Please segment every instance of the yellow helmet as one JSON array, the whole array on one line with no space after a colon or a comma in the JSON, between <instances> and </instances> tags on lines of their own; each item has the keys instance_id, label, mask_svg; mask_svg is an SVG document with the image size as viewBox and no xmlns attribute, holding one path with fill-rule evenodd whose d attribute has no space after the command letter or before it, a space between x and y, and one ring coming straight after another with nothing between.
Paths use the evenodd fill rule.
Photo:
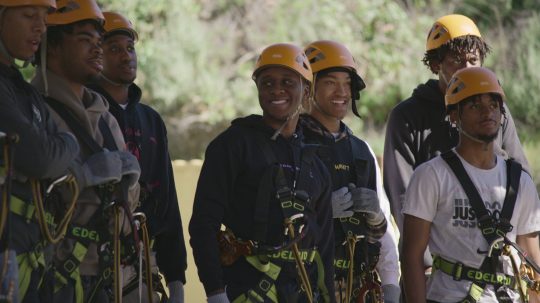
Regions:
<instances>
[{"instance_id":1,"label":"yellow helmet","mask_svg":"<svg viewBox=\"0 0 540 303\"><path fill-rule=\"evenodd\" d=\"M95 20L103 26L105 19L100 9L95 0L57 0L57 10L48 16L47 25L65 25L84 20Z\"/></svg>"},{"instance_id":2,"label":"yellow helmet","mask_svg":"<svg viewBox=\"0 0 540 303\"><path fill-rule=\"evenodd\" d=\"M344 67L349 68L355 71L357 70L357 65L350 51L343 45L337 42L326 40L320 40L311 43L305 48L305 52L309 60L313 73L316 73L327 68L338 67Z\"/></svg>"},{"instance_id":3,"label":"yellow helmet","mask_svg":"<svg viewBox=\"0 0 540 303\"><path fill-rule=\"evenodd\" d=\"M54 0L0 0L0 6L10 7L25 6L42 6L49 7L53 9L57 8L56 7L56 1Z\"/></svg>"},{"instance_id":4,"label":"yellow helmet","mask_svg":"<svg viewBox=\"0 0 540 303\"><path fill-rule=\"evenodd\" d=\"M301 48L295 45L286 43L279 43L268 46L264 49L258 58L252 77L254 81L258 73L264 68L272 66L282 66L293 70L300 74L304 79L311 83L313 82L313 74L308 60L305 54Z\"/></svg>"},{"instance_id":5,"label":"yellow helmet","mask_svg":"<svg viewBox=\"0 0 540 303\"><path fill-rule=\"evenodd\" d=\"M465 16L456 14L447 15L440 18L434 23L428 35L426 45L426 51L438 48L445 43L455 38L468 35L476 36L481 38L481 35L475 23L469 18Z\"/></svg>"},{"instance_id":6,"label":"yellow helmet","mask_svg":"<svg viewBox=\"0 0 540 303\"><path fill-rule=\"evenodd\" d=\"M112 12L102 12L105 19L104 30L105 30L105 34L109 34L113 32L118 31L125 32L132 36L133 39L136 40L138 39L138 35L132 24L130 20L118 13Z\"/></svg>"},{"instance_id":7,"label":"yellow helmet","mask_svg":"<svg viewBox=\"0 0 540 303\"><path fill-rule=\"evenodd\" d=\"M329 68L345 68L351 71L351 95L353 101L360 99L360 91L366 87L365 83L361 76L358 74L356 61L349 50L342 44L334 41L326 40L321 40L310 43L304 50L308 58L314 74ZM353 113L360 118L355 102L353 102L352 107Z\"/></svg>"},{"instance_id":8,"label":"yellow helmet","mask_svg":"<svg viewBox=\"0 0 540 303\"><path fill-rule=\"evenodd\" d=\"M446 92L445 99L446 106L457 104L467 98L478 94L493 93L498 94L504 101L505 97L504 92L495 74L489 69L482 67L470 67L468 68L464 68L458 71L454 74L449 82Z\"/></svg>"}]
</instances>

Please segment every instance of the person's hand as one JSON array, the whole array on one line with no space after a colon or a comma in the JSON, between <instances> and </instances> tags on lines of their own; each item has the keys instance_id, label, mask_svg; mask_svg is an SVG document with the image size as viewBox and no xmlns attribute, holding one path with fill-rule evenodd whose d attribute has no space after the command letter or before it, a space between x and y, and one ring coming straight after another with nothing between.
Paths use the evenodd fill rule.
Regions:
<instances>
[{"instance_id":1,"label":"person's hand","mask_svg":"<svg viewBox=\"0 0 540 303\"><path fill-rule=\"evenodd\" d=\"M400 287L392 284L382 285L382 289L384 297L384 303L399 303L400 301Z\"/></svg>"},{"instance_id":2,"label":"person's hand","mask_svg":"<svg viewBox=\"0 0 540 303\"><path fill-rule=\"evenodd\" d=\"M379 204L379 200L377 194L377 192L369 188L357 187L351 183L349 185L349 189L351 193L353 202L353 210L356 212L362 212L370 214L378 214L381 210Z\"/></svg>"},{"instance_id":3,"label":"person's hand","mask_svg":"<svg viewBox=\"0 0 540 303\"><path fill-rule=\"evenodd\" d=\"M180 281L174 281L169 283L168 284L169 294L169 298L167 302L174 303L183 303L184 301L184 286L182 282Z\"/></svg>"},{"instance_id":4,"label":"person's hand","mask_svg":"<svg viewBox=\"0 0 540 303\"><path fill-rule=\"evenodd\" d=\"M118 151L121 162L121 172L122 178L126 178L129 189L132 189L137 183L139 179L141 170L139 163L137 159L134 155L129 152L125 151Z\"/></svg>"},{"instance_id":5,"label":"person's hand","mask_svg":"<svg viewBox=\"0 0 540 303\"><path fill-rule=\"evenodd\" d=\"M343 218L352 216L355 213L350 209L353 205L353 201L351 200L352 196L347 187L343 187L333 192L332 191L331 202L332 204L333 218Z\"/></svg>"},{"instance_id":6,"label":"person's hand","mask_svg":"<svg viewBox=\"0 0 540 303\"><path fill-rule=\"evenodd\" d=\"M70 168L70 172L75 176L80 189L94 186L111 182L115 183L120 181L122 176L122 164L119 152L101 151L103 152L96 153L92 155L81 165L75 165Z\"/></svg>"},{"instance_id":7,"label":"person's hand","mask_svg":"<svg viewBox=\"0 0 540 303\"><path fill-rule=\"evenodd\" d=\"M207 302L210 303L230 303L230 302L225 292L222 292L211 296L207 298Z\"/></svg>"}]
</instances>

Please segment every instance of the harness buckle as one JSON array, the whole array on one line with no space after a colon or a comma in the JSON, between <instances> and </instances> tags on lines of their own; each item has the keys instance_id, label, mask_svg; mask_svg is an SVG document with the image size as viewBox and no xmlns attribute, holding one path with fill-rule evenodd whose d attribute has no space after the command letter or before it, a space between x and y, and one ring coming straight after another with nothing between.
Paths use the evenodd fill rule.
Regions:
<instances>
[{"instance_id":1,"label":"harness buckle","mask_svg":"<svg viewBox=\"0 0 540 303\"><path fill-rule=\"evenodd\" d=\"M452 270L452 276L453 280L458 281L462 280L461 279L462 271L464 264L460 262L456 262L453 267Z\"/></svg>"}]
</instances>

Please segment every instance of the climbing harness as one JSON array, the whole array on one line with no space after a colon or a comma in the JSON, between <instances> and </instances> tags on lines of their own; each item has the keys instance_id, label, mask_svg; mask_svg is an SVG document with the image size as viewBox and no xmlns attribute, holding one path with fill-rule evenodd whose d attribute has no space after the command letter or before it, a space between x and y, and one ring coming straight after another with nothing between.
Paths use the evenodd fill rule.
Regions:
<instances>
[{"instance_id":1,"label":"climbing harness","mask_svg":"<svg viewBox=\"0 0 540 303\"><path fill-rule=\"evenodd\" d=\"M15 295L15 288L14 281L6 281L10 264L9 253L9 244L11 233L10 226L10 218L11 184L13 169L14 146L18 141L18 136L0 132L0 144L2 147L2 158L0 164L0 190L1 194L0 201L0 253L3 253L0 269L2 269L0 273L0 302L11 302Z\"/></svg>"},{"instance_id":2,"label":"climbing harness","mask_svg":"<svg viewBox=\"0 0 540 303\"><path fill-rule=\"evenodd\" d=\"M460 302L467 302L471 303L478 302L486 286L490 284L496 287L497 298L503 298L508 297L505 288L520 288L519 276L509 276L497 272L498 259L504 252L503 246L505 235L512 230L511 220L517 196L522 169L520 164L510 159L506 161L507 175L507 181L506 194L500 216L496 217L487 210L480 195L457 155L451 149L441 155L454 173L466 194L478 220L478 225L489 246L487 255L479 269L469 267L459 262L453 263L439 256L434 256L433 269L440 270L458 280L464 279L472 282L467 297Z\"/></svg>"}]
</instances>

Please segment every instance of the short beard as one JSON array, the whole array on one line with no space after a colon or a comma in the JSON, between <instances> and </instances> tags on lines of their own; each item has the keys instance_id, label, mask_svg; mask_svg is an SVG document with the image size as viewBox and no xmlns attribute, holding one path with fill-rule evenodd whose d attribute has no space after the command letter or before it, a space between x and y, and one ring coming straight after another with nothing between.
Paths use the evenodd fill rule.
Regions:
<instances>
[{"instance_id":1,"label":"short beard","mask_svg":"<svg viewBox=\"0 0 540 303\"><path fill-rule=\"evenodd\" d=\"M478 135L477 138L478 139L486 143L490 143L494 141L497 137L498 136L498 132L497 132L493 134L483 135Z\"/></svg>"}]
</instances>

